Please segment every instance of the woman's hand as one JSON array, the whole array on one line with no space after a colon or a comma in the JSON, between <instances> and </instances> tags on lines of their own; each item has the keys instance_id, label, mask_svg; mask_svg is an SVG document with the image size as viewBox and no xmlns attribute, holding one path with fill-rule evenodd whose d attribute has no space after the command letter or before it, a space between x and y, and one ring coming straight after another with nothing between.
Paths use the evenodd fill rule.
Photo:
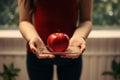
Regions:
<instances>
[{"instance_id":1,"label":"woman's hand","mask_svg":"<svg viewBox=\"0 0 120 80\"><path fill-rule=\"evenodd\" d=\"M74 46L79 47L80 51L83 53L85 51L86 47L86 42L84 38L80 37L81 38L71 38L70 41L70 45Z\"/></svg>"},{"instance_id":2,"label":"woman's hand","mask_svg":"<svg viewBox=\"0 0 120 80\"><path fill-rule=\"evenodd\" d=\"M74 58L72 59L77 58L85 51L86 47L86 42L82 37L80 38L72 38L71 37L70 42L67 52L73 53L77 53L80 52L80 54L66 54L60 56L63 58Z\"/></svg>"},{"instance_id":3,"label":"woman's hand","mask_svg":"<svg viewBox=\"0 0 120 80\"><path fill-rule=\"evenodd\" d=\"M31 50L37 57L37 58L41 59L46 58L54 58L55 56L51 54L41 54L44 53L49 53L49 52L43 43L40 38L36 37L32 37L34 38L30 39L29 44Z\"/></svg>"}]
</instances>

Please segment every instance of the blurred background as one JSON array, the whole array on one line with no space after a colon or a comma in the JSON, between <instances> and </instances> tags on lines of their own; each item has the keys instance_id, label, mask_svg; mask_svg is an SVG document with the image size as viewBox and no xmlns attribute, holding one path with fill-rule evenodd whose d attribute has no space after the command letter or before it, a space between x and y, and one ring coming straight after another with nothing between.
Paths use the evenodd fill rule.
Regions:
<instances>
[{"instance_id":1,"label":"blurred background","mask_svg":"<svg viewBox=\"0 0 120 80\"><path fill-rule=\"evenodd\" d=\"M119 27L120 23L120 0L93 0L94 4L93 9L93 23L94 27L98 26L103 28L106 27L114 28L115 27ZM18 13L17 0L13 1L15 0L0 0L0 6L1 4L0 11L1 11L0 14L0 28L5 29L16 29L18 25Z\"/></svg>"},{"instance_id":2,"label":"blurred background","mask_svg":"<svg viewBox=\"0 0 120 80\"><path fill-rule=\"evenodd\" d=\"M102 75L102 73L107 71L110 72L114 72L115 68L119 70L115 75L119 76L119 79L117 80L120 80L120 70L120 66L117 66L116 68L117 63L119 63L120 64L120 0L93 0L94 3L93 8L92 18L93 20L93 29L89 36L88 40L87 41L87 50L86 50L84 55L83 56L83 68L81 80L115 80L113 75L109 73L108 74L110 75ZM15 67L20 69L20 72L17 73L17 70L16 73L18 76L16 76L16 80L27 80L29 79L27 75L26 64L26 51L25 47L26 47L25 43L26 43L19 32L18 27L18 13L17 0L0 0L0 75L5 70L4 64L8 66L13 62ZM57 75L55 71L54 70L54 80L57 80ZM113 60L115 60L115 63L116 64L112 65ZM0 80L2 80L3 77L1 75L0 78ZM56 70L56 65L54 69L55 70ZM113 67L114 65L115 65L115 67Z\"/></svg>"}]
</instances>

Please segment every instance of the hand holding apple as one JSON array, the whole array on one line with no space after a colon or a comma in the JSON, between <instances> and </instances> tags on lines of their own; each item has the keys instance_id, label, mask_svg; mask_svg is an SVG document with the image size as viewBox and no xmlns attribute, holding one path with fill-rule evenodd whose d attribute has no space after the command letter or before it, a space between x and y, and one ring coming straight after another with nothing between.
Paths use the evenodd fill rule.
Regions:
<instances>
[{"instance_id":1,"label":"hand holding apple","mask_svg":"<svg viewBox=\"0 0 120 80\"><path fill-rule=\"evenodd\" d=\"M69 46L70 45L67 50L67 52L74 53L76 54L65 54L60 56L63 58L70 58L74 59L77 58L81 55L82 55L85 50L86 46L86 42L85 41L82 37L76 38L77 37L72 37L69 42Z\"/></svg>"},{"instance_id":2,"label":"hand holding apple","mask_svg":"<svg viewBox=\"0 0 120 80\"><path fill-rule=\"evenodd\" d=\"M44 51L44 53L48 53L49 52L46 47L43 47L44 44L42 40L38 37L32 37L29 42L29 47L31 51L35 54L38 59L49 58L54 58L55 56L51 54L42 54Z\"/></svg>"},{"instance_id":3,"label":"hand holding apple","mask_svg":"<svg viewBox=\"0 0 120 80\"><path fill-rule=\"evenodd\" d=\"M53 33L49 35L47 41L48 50L50 50L52 52L63 52L68 48L69 42L69 36L67 34L63 33Z\"/></svg>"}]
</instances>

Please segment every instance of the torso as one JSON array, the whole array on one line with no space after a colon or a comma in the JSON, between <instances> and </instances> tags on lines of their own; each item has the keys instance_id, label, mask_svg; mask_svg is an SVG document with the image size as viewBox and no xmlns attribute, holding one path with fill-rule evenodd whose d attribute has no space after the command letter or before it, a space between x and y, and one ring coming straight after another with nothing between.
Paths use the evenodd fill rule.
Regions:
<instances>
[{"instance_id":1,"label":"torso","mask_svg":"<svg viewBox=\"0 0 120 80\"><path fill-rule=\"evenodd\" d=\"M78 5L77 0L41 0L40 3L36 3L36 7L34 17L34 24L37 31L40 36L43 40L46 45L47 38L49 34L60 31L61 32L63 32L69 35L69 37L71 37L73 33L76 28L76 24L78 15Z\"/></svg>"}]
</instances>

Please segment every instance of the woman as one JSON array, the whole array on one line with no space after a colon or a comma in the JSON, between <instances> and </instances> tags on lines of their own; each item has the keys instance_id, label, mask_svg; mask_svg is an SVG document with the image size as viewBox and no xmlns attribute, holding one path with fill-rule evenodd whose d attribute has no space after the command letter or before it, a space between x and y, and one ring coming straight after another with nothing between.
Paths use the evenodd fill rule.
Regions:
<instances>
[{"instance_id":1,"label":"woman","mask_svg":"<svg viewBox=\"0 0 120 80\"><path fill-rule=\"evenodd\" d=\"M80 78L82 66L82 54L85 50L86 46L86 40L91 30L92 26L91 11L92 13L92 0L46 0L18 0L19 14L19 28L24 38L27 42L27 67L30 80L52 80L53 72L53 66L54 64L58 66L57 67L58 80L79 80ZM47 44L46 41L47 41L47 37L52 33L57 32L59 29L60 31L61 32L66 33L70 38L70 45L78 46L82 53L80 54L71 54L57 55L51 54L50 51L45 48L43 50L44 53L48 53L50 54L41 54L43 53L38 50L40 49ZM73 53L74 51L74 49L70 47L70 49ZM79 21L77 26L77 21ZM79 18L78 16L79 14Z\"/></svg>"}]
</instances>

